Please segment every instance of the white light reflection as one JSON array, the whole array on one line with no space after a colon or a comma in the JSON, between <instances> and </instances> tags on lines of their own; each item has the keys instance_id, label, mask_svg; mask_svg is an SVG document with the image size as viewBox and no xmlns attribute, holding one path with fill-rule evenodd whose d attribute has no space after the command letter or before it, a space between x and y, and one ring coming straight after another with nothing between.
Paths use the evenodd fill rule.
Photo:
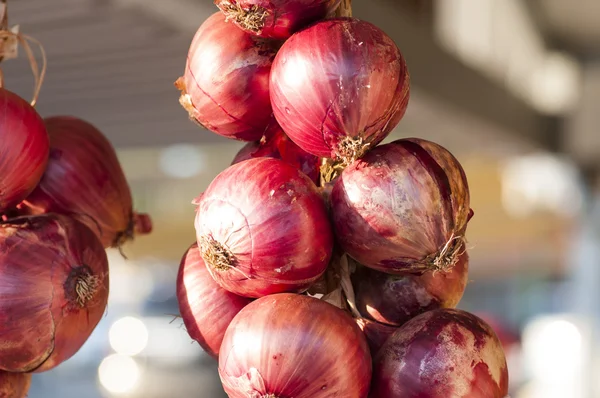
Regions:
<instances>
[{"instance_id":1,"label":"white light reflection","mask_svg":"<svg viewBox=\"0 0 600 398\"><path fill-rule=\"evenodd\" d=\"M571 216L579 212L583 204L583 194L581 189L579 175L575 166L568 161L549 154L534 154L511 159L504 165L501 171L502 185L502 202L505 209L512 217L526 217L537 211L550 211L562 216Z\"/></svg>"},{"instance_id":2,"label":"white light reflection","mask_svg":"<svg viewBox=\"0 0 600 398\"><path fill-rule=\"evenodd\" d=\"M523 351L526 369L530 376L531 382L517 394L517 398L578 398L583 397L584 374L586 343L584 338L582 326L567 317L548 316L536 319L528 324L523 334Z\"/></svg>"},{"instance_id":3,"label":"white light reflection","mask_svg":"<svg viewBox=\"0 0 600 398\"><path fill-rule=\"evenodd\" d=\"M148 331L144 323L139 319L132 317L125 317L116 321L111 327L109 331L109 341L112 348L119 354L131 356L137 355L145 349L148 343Z\"/></svg>"},{"instance_id":4,"label":"white light reflection","mask_svg":"<svg viewBox=\"0 0 600 398\"><path fill-rule=\"evenodd\" d=\"M109 392L116 395L124 395L132 393L137 386L140 376L140 370L138 365L131 357L117 354L113 354L105 358L102 362L98 370L99 380L102 386Z\"/></svg>"},{"instance_id":5,"label":"white light reflection","mask_svg":"<svg viewBox=\"0 0 600 398\"><path fill-rule=\"evenodd\" d=\"M186 144L176 144L168 147L161 151L159 161L160 168L167 176L175 178L184 179L193 177L202 172L206 167L206 162L199 148L195 146Z\"/></svg>"}]
</instances>

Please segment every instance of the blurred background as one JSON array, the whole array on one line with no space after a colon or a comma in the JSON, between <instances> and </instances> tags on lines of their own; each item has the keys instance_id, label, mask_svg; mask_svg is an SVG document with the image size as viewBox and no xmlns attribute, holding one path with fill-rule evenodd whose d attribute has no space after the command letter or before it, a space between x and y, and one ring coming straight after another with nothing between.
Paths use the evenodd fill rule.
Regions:
<instances>
[{"instance_id":1,"label":"blurred background","mask_svg":"<svg viewBox=\"0 0 600 398\"><path fill-rule=\"evenodd\" d=\"M461 306L480 315L492 323L503 340L508 355L512 398L600 398L600 227L600 1L591 0L353 0L354 16L377 24L395 40L407 59L412 79L412 97L407 114L389 140L413 136L434 140L450 149L464 165L469 179L475 213L468 232L471 255L471 280ZM94 122L116 146L136 199L136 208L153 215L155 232L124 247L127 259L111 251L111 296L107 314L80 353L57 369L34 377L30 398L160 397L223 398L215 363L187 335L177 314L175 280L180 258L194 238L192 201L230 161L242 144L226 140L193 125L178 104L178 91L172 86L183 70L188 47L195 30L216 9L209 0L10 0L10 24L21 24L21 30L43 42L50 64L38 106L41 115L72 114ZM2 64L8 88L29 98L33 81L25 57Z\"/></svg>"}]
</instances>

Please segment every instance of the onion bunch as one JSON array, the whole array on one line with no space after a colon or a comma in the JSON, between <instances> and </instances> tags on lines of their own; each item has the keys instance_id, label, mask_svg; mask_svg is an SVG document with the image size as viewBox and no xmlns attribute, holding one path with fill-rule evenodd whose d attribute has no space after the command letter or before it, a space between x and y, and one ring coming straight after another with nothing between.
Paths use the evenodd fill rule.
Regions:
<instances>
[{"instance_id":1,"label":"onion bunch","mask_svg":"<svg viewBox=\"0 0 600 398\"><path fill-rule=\"evenodd\" d=\"M88 338L105 312L108 294L108 260L102 244L88 227L74 219L59 215L43 215L31 217L20 217L0 225L0 294L3 298L0 303L0 370L15 372L45 371L53 368L73 356Z\"/></svg>"},{"instance_id":2,"label":"onion bunch","mask_svg":"<svg viewBox=\"0 0 600 398\"><path fill-rule=\"evenodd\" d=\"M224 389L231 398L327 398L331 397L382 398L426 397L505 398L508 379L503 351L490 327L474 315L455 309L467 285L469 262L465 234L472 214L467 178L458 160L439 144L416 138L398 140L386 145L379 145L404 117L410 94L409 74L404 58L393 40L373 24L351 18L323 19L339 1L315 0L214 0L222 12L211 16L199 29L190 49L185 75L177 83L183 93L180 100L193 119L219 135L250 142L243 147L229 166L194 201L196 242L182 258L177 287L181 313L190 336L219 361L219 372ZM288 39L281 45L268 39Z\"/></svg>"},{"instance_id":3,"label":"onion bunch","mask_svg":"<svg viewBox=\"0 0 600 398\"><path fill-rule=\"evenodd\" d=\"M74 217L85 224L96 233L105 247L119 247L136 234L145 234L150 232L152 227L150 219L146 214L134 214L130 189L114 149L106 138L97 128L85 121L77 118L65 116L56 116L45 119L45 123L50 139L50 158L44 174L39 184L20 206L28 214L60 213Z\"/></svg>"}]
</instances>

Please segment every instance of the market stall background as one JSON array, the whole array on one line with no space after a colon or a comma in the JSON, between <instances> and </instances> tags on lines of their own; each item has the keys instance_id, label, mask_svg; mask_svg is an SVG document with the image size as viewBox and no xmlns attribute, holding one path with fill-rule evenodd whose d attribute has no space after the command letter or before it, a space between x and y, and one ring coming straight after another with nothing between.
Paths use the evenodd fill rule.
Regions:
<instances>
[{"instance_id":1,"label":"market stall background","mask_svg":"<svg viewBox=\"0 0 600 398\"><path fill-rule=\"evenodd\" d=\"M413 86L408 113L389 139L416 136L439 142L453 152L463 164L470 181L474 214L468 235L472 261L470 283L461 307L482 314L506 330L513 397L593 397L600 393L591 376L599 364L597 337L600 234L599 193L594 189L600 167L600 115L597 111L600 87L600 5L593 0L560 1L475 0L354 0L354 16L376 23L394 39L408 60ZM116 147L140 210L153 214L155 232L125 247L127 259L111 250L111 296L107 315L79 354L60 368L34 378L30 397L145 396L218 397L221 392L215 363L190 341L176 315L175 278L180 257L194 239L192 199L228 164L242 144L228 141L193 125L179 105L173 82L181 74L190 40L197 27L216 9L209 0L53 0L11 1L10 20L44 44L50 64L37 109L42 115L73 114L95 123ZM8 88L28 97L32 84L25 57L2 64Z\"/></svg>"}]
</instances>

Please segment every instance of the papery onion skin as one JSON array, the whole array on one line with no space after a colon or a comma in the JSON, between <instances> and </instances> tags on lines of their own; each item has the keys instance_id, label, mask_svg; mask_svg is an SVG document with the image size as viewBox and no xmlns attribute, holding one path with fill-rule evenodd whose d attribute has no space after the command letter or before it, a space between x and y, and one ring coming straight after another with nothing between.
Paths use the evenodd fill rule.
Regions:
<instances>
[{"instance_id":1,"label":"papery onion skin","mask_svg":"<svg viewBox=\"0 0 600 398\"><path fill-rule=\"evenodd\" d=\"M75 354L86 341L105 312L108 295L108 260L103 247L95 234L83 224L66 216L54 215L16 218L5 224L0 224L0 294L3 298L0 307L0 369L15 372L44 371L52 369Z\"/></svg>"},{"instance_id":2,"label":"papery onion skin","mask_svg":"<svg viewBox=\"0 0 600 398\"><path fill-rule=\"evenodd\" d=\"M177 282L177 295L181 317L191 338L199 343L206 352L214 358L218 358L219 349L227 328L235 315L252 300L235 295L220 287L213 279L207 269L200 255L197 244L193 244L183 256L179 270Z\"/></svg>"},{"instance_id":3,"label":"papery onion skin","mask_svg":"<svg viewBox=\"0 0 600 398\"><path fill-rule=\"evenodd\" d=\"M454 266L459 256L465 249L465 234L468 221L471 216L469 191L466 175L458 160L447 150L435 143L421 139L412 138L399 140L378 147L345 169L335 183L331 196L331 203L335 233L340 244L349 255L365 266L387 273L421 272L433 270L447 270Z\"/></svg>"},{"instance_id":4,"label":"papery onion skin","mask_svg":"<svg viewBox=\"0 0 600 398\"><path fill-rule=\"evenodd\" d=\"M333 235L325 204L316 186L305 174L281 160L269 158L255 158L231 166L218 175L203 194L196 201L198 205L195 224L197 240L204 260L214 279L226 290L245 297L259 297L269 294L285 292L303 292L324 273L332 254Z\"/></svg>"},{"instance_id":5,"label":"papery onion skin","mask_svg":"<svg viewBox=\"0 0 600 398\"><path fill-rule=\"evenodd\" d=\"M374 358L390 336L394 334L398 329L398 327L391 326L383 324L364 318L355 318L356 322L365 335L372 357Z\"/></svg>"},{"instance_id":6,"label":"papery onion skin","mask_svg":"<svg viewBox=\"0 0 600 398\"><path fill-rule=\"evenodd\" d=\"M27 197L39 182L44 172L49 157L49 139L42 119L33 107L26 101L17 95L1 87L0 89L0 133L0 213L5 212Z\"/></svg>"},{"instance_id":7,"label":"papery onion skin","mask_svg":"<svg viewBox=\"0 0 600 398\"><path fill-rule=\"evenodd\" d=\"M416 274L393 275L384 273L361 266L352 278L357 307L362 315L372 320L388 325L398 327L424 312L441 308L453 308L457 306L464 293L468 280L468 255L465 250L460 256L455 266L450 271L429 271L420 275Z\"/></svg>"},{"instance_id":8,"label":"papery onion skin","mask_svg":"<svg viewBox=\"0 0 600 398\"><path fill-rule=\"evenodd\" d=\"M12 373L0 371L0 398L26 398L30 388L32 375L29 373Z\"/></svg>"},{"instance_id":9,"label":"papery onion skin","mask_svg":"<svg viewBox=\"0 0 600 398\"><path fill-rule=\"evenodd\" d=\"M274 121L261 141L248 143L241 149L233 160L232 164L236 164L242 161L254 158L263 157L269 157L283 160L305 173L317 185L320 179L320 158L306 152L298 146L286 136L282 129Z\"/></svg>"},{"instance_id":10,"label":"papery onion skin","mask_svg":"<svg viewBox=\"0 0 600 398\"><path fill-rule=\"evenodd\" d=\"M275 398L329 398L333 397L356 398L366 398L368 393L372 367L368 346L359 328L347 313L321 300L307 296L290 294L279 294L261 298L248 305L235 317L225 335L219 357L219 371L224 388L230 398L264 397Z\"/></svg>"},{"instance_id":11,"label":"papery onion skin","mask_svg":"<svg viewBox=\"0 0 600 398\"><path fill-rule=\"evenodd\" d=\"M339 5L340 0L215 0L215 4L219 7L229 20L245 31L265 38L282 39L287 39L295 32L311 23L324 18Z\"/></svg>"},{"instance_id":12,"label":"papery onion skin","mask_svg":"<svg viewBox=\"0 0 600 398\"><path fill-rule=\"evenodd\" d=\"M508 393L508 374L505 356L500 342L491 327L474 315L457 309L439 309L422 314L407 323L390 337L375 359L371 398L400 398L421 396L431 398L504 398Z\"/></svg>"},{"instance_id":13,"label":"papery onion skin","mask_svg":"<svg viewBox=\"0 0 600 398\"><path fill-rule=\"evenodd\" d=\"M377 27L367 22L354 19L340 18L320 22L294 35L282 46L275 59L272 70L270 92L274 115L286 134L300 147L316 156L351 161L379 143L392 131L404 115L409 100L409 75L405 61L393 40Z\"/></svg>"},{"instance_id":14,"label":"papery onion skin","mask_svg":"<svg viewBox=\"0 0 600 398\"><path fill-rule=\"evenodd\" d=\"M259 141L272 116L272 111L269 98L269 78L272 62L276 52L274 44L255 37L243 31L233 24L225 22L225 16L220 12L216 12L201 25L194 38L189 51L184 74L175 84L181 92L180 103L188 112L191 119L211 131L228 138L246 141Z\"/></svg>"},{"instance_id":15,"label":"papery onion skin","mask_svg":"<svg viewBox=\"0 0 600 398\"><path fill-rule=\"evenodd\" d=\"M105 247L118 247L133 237L135 227L138 233L150 232L135 224L141 216L133 214L131 191L118 159L115 149L103 134L91 124L78 118L67 116L55 116L44 120L50 137L51 153L47 168L38 186L21 205L27 214L43 214L53 212L72 216L85 224L96 233ZM143 225L148 228L149 218Z\"/></svg>"}]
</instances>

